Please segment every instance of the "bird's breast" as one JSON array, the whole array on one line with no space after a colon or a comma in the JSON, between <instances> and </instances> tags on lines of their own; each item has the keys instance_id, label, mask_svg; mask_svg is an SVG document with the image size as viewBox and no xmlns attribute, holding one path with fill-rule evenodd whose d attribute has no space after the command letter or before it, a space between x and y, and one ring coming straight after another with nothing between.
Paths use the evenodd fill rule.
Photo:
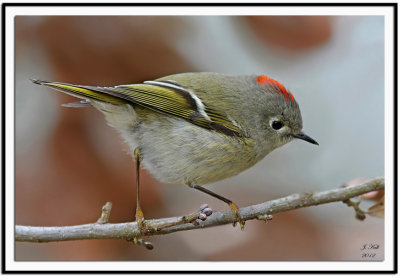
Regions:
<instances>
[{"instance_id":1,"label":"bird's breast","mask_svg":"<svg viewBox=\"0 0 400 276\"><path fill-rule=\"evenodd\" d=\"M145 121L137 128L133 131L128 139L140 148L142 154L144 167L162 183L180 184L186 181L200 185L213 182L236 175L256 163L256 155L253 150L254 146L251 139L234 137L229 136L199 127L182 120L171 117L164 116L158 120L153 120Z\"/></svg>"}]
</instances>

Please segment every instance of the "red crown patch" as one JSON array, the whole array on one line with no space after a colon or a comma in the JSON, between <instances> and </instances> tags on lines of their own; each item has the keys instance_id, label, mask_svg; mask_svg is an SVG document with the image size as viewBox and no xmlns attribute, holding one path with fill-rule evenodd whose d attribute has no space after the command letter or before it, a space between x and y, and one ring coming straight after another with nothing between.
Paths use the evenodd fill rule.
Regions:
<instances>
[{"instance_id":1,"label":"red crown patch","mask_svg":"<svg viewBox=\"0 0 400 276\"><path fill-rule=\"evenodd\" d=\"M270 78L264 75L257 76L255 80L262 85L266 83L268 83L278 88L279 92L284 95L285 98L288 102L289 100L289 99L294 102L295 101L293 96L291 92L287 91L287 90L280 82Z\"/></svg>"}]
</instances>

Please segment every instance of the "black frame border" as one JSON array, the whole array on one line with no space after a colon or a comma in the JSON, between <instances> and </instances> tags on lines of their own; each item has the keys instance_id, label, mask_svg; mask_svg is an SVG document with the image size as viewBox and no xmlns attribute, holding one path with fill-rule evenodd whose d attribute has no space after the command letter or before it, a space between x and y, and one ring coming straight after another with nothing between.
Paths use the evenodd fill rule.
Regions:
<instances>
[{"instance_id":1,"label":"black frame border","mask_svg":"<svg viewBox=\"0 0 400 276\"><path fill-rule=\"evenodd\" d=\"M91 274L107 274L111 273L120 274L132 273L137 274L207 274L268 274L272 273L281 274L285 273L296 274L321 274L319 273L332 274L341 273L345 272L351 274L398 274L398 225L397 216L398 206L397 197L398 193L397 184L398 177L397 173L398 135L397 127L398 123L397 97L398 85L398 39L397 35L398 31L398 5L396 2L392 3L164 3L159 3L2 3L1 7L2 23L2 73L1 77L2 89L1 103L2 143L1 147L2 151L2 185L1 189L2 193L1 216L2 216L1 235L2 246L1 271L2 274L51 274L55 273L60 274L74 273ZM5 247L5 191L6 187L5 178L5 99L6 92L5 87L5 62L6 54L5 52L6 8L15 6L34 7L40 7L47 6L51 7L86 6L98 6L102 7L107 6L136 6L140 7L144 6L177 7L205 7L203 6L216 7L226 6L235 7L243 7L288 6L301 7L308 6L316 7L320 6L327 7L344 7L353 6L366 7L385 6L393 8L393 26L394 50L393 55L394 59L393 78L394 104L393 102L394 114L394 187L393 199L394 215L394 250L393 255L394 265L393 270L377 271L342 271L338 270L334 271L253 271L246 270L238 271L217 271L213 270L197 271L93 271L28 271L6 270L5 256L6 252Z\"/></svg>"}]
</instances>

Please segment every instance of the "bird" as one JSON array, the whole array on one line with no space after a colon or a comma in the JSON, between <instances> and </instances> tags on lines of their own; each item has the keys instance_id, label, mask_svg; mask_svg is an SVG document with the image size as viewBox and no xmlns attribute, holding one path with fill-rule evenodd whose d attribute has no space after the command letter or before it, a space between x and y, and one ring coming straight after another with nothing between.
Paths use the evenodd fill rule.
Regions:
<instances>
[{"instance_id":1,"label":"bird","mask_svg":"<svg viewBox=\"0 0 400 276\"><path fill-rule=\"evenodd\" d=\"M265 75L232 75L209 72L192 72L175 74L140 83L119 85L107 87L71 84L31 79L33 83L46 86L78 98L77 102L62 104L72 108L93 107L103 114L107 123L118 131L128 146L130 154L136 162L136 192L137 202L135 219L142 233L146 228L144 215L140 205L140 171L141 165L161 182L167 184L184 184L225 202L235 214L236 220L243 230L244 222L240 216L238 206L231 200L208 189L203 186L238 174L254 165L275 149L295 139L299 139L318 145L316 141L302 131L303 125L300 109L292 93L280 82Z\"/></svg>"}]
</instances>

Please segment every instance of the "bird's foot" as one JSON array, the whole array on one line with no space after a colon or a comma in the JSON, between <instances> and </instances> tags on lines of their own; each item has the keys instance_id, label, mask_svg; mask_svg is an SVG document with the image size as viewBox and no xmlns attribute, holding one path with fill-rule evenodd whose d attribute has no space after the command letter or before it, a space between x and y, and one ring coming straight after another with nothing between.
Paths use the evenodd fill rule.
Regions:
<instances>
[{"instance_id":1,"label":"bird's foot","mask_svg":"<svg viewBox=\"0 0 400 276\"><path fill-rule=\"evenodd\" d=\"M236 218L236 220L233 224L234 228L235 227L237 222L239 222L240 227L243 232L244 229L245 221L241 219L240 212L239 214L239 209L237 205L234 203L232 202L228 204L230 208L234 213Z\"/></svg>"}]
</instances>

